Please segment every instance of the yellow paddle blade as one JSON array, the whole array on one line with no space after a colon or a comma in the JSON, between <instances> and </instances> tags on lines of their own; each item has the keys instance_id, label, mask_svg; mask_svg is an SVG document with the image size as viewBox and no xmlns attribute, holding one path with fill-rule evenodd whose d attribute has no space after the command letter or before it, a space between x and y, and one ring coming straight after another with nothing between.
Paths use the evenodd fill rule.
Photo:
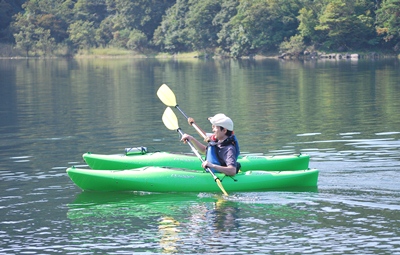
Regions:
<instances>
[{"instance_id":1,"label":"yellow paddle blade","mask_svg":"<svg viewBox=\"0 0 400 255\"><path fill-rule=\"evenodd\" d=\"M164 112L162 118L164 124L167 128L171 130L175 130L175 131L179 129L178 121L176 116L172 109L169 107L167 107Z\"/></svg>"},{"instance_id":2,"label":"yellow paddle blade","mask_svg":"<svg viewBox=\"0 0 400 255\"><path fill-rule=\"evenodd\" d=\"M175 107L177 104L175 95L171 89L165 84L161 85L157 92L157 95L162 102L166 105L168 106Z\"/></svg>"},{"instance_id":3,"label":"yellow paddle blade","mask_svg":"<svg viewBox=\"0 0 400 255\"><path fill-rule=\"evenodd\" d=\"M219 179L216 179L217 184L223 193L224 195L228 196L228 194L223 187L222 184Z\"/></svg>"}]
</instances>

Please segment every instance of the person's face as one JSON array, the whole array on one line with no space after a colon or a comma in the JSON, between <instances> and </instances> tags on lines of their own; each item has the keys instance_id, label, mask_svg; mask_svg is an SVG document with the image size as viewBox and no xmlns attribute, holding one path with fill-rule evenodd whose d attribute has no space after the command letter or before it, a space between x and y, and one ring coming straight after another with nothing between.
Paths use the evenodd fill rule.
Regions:
<instances>
[{"instance_id":1,"label":"person's face","mask_svg":"<svg viewBox=\"0 0 400 255\"><path fill-rule=\"evenodd\" d=\"M224 139L226 131L226 130L224 127L221 131L221 127L219 126L212 125L212 130L215 136L218 140L220 140Z\"/></svg>"}]
</instances>

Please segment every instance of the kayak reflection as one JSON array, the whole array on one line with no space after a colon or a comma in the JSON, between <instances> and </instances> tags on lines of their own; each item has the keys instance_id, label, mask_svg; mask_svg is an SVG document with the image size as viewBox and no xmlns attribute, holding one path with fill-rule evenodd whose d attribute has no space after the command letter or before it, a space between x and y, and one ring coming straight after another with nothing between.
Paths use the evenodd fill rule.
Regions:
<instances>
[{"instance_id":1,"label":"kayak reflection","mask_svg":"<svg viewBox=\"0 0 400 255\"><path fill-rule=\"evenodd\" d=\"M308 218L310 214L306 211L296 209L286 204L277 204L276 200L257 200L257 196L263 193L249 193L233 195L229 197L207 193L157 193L137 192L113 193L81 192L68 207L67 216L74 228L73 237L83 242L91 237L90 232L94 232L100 238L111 237L121 239L137 251L145 251L149 246L153 252L170 254L184 253L184 247L190 242L198 252L208 253L210 245L222 245L218 240L227 236L240 240L242 229L254 223L254 219L262 218L266 221L276 217L281 218L286 222L294 217ZM291 192L268 192L268 198L277 194L296 194ZM312 194L309 189L304 195Z\"/></svg>"}]
</instances>

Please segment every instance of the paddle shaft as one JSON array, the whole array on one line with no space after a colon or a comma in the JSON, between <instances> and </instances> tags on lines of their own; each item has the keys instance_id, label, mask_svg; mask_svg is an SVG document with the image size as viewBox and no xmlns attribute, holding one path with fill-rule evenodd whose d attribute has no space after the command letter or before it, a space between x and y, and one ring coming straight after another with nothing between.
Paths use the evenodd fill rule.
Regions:
<instances>
[{"instance_id":1,"label":"paddle shaft","mask_svg":"<svg viewBox=\"0 0 400 255\"><path fill-rule=\"evenodd\" d=\"M193 122L189 123L193 126L198 133L199 135L203 137L203 139L206 139L207 138L206 134L202 129L197 126L195 122ZM180 105L176 105L175 108L179 110L186 119L188 120L189 118L183 111L179 106Z\"/></svg>"},{"instance_id":2,"label":"paddle shaft","mask_svg":"<svg viewBox=\"0 0 400 255\"><path fill-rule=\"evenodd\" d=\"M166 105L170 107L174 107L179 110L186 119L189 120L189 118L183 111L179 106L176 100L176 97L173 91L166 84L162 84L158 90L157 95L162 102ZM193 126L200 136L206 141L207 137L206 133L193 122L189 123L189 124Z\"/></svg>"}]
</instances>

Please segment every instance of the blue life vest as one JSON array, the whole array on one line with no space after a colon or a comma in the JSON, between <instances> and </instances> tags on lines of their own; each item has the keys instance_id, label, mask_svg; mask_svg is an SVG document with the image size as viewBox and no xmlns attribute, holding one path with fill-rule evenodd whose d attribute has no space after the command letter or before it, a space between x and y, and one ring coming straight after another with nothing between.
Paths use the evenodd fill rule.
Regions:
<instances>
[{"instance_id":1,"label":"blue life vest","mask_svg":"<svg viewBox=\"0 0 400 255\"><path fill-rule=\"evenodd\" d=\"M210 141L207 147L206 154L206 160L216 165L226 166L225 162L223 162L223 160L219 158L218 153L218 149L217 145L218 143L214 141ZM232 135L225 140L220 144L225 145L232 144L235 146L236 150L236 159L237 159L240 153L239 143L238 142L235 135ZM211 169L214 173L218 173L220 172L215 169L211 168Z\"/></svg>"}]
</instances>

